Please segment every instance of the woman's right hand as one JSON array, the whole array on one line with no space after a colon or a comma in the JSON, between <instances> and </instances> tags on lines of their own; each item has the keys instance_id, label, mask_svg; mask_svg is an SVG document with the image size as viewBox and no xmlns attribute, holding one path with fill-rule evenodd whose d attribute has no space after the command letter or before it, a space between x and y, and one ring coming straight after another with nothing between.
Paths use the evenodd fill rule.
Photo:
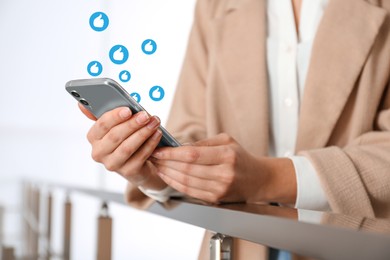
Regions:
<instances>
[{"instance_id":1,"label":"woman's right hand","mask_svg":"<svg viewBox=\"0 0 390 260\"><path fill-rule=\"evenodd\" d=\"M79 107L86 116L96 121L87 134L87 138L92 146L92 158L96 161L101 163L110 171L115 171L131 182L135 185L150 189L161 190L167 186L157 175L157 168L148 159L156 148L162 136L162 132L158 128L160 124L160 120L155 116L151 117L146 112L142 112L132 115L131 110L126 107L117 108L107 112L97 119L85 108L79 104Z\"/></svg>"}]
</instances>

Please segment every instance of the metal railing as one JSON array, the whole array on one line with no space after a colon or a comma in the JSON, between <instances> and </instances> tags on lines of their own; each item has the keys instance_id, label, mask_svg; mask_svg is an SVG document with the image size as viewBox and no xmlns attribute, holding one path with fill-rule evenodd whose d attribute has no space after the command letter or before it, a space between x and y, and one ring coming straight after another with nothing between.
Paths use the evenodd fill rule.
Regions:
<instances>
[{"instance_id":1,"label":"metal railing","mask_svg":"<svg viewBox=\"0 0 390 260\"><path fill-rule=\"evenodd\" d=\"M291 218L296 213L294 209L264 205L239 204L211 205L192 200L177 200L173 199L167 204L154 203L145 211L213 231L215 235L210 239L210 259L233 259L233 237L276 248L287 250L299 254L320 259L390 259L390 221L384 220L370 219L326 213L322 213L322 223L315 224ZM97 217L98 229L96 241L97 245L96 259L101 260L110 260L112 253L112 231L113 219L109 216L108 208L110 203L116 203L128 206L124 201L123 194L86 188L56 184L41 184L23 183L23 208L22 213L24 221L25 239L22 256L15 257L14 248L2 244L2 251L1 255L3 260L24 259L70 259L71 254L72 224L72 202L69 195L73 193L79 193L93 197L101 202L101 211ZM49 189L61 189L67 194L63 206L63 223L62 252L55 252L51 245L52 234L53 196ZM0 207L0 228L2 223L2 211Z\"/></svg>"},{"instance_id":2,"label":"metal railing","mask_svg":"<svg viewBox=\"0 0 390 260\"><path fill-rule=\"evenodd\" d=\"M101 210L97 219L98 232L97 239L97 250L96 255L98 260L111 260L112 220L108 213L108 204L104 201L119 202L120 193L118 194L89 189L85 189L68 186L44 184L38 184L25 181L22 185L22 201L21 214L23 225L23 240L21 244L21 254L16 256L15 247L3 244L3 219L5 212L4 208L0 206L0 260L14 260L18 259L22 260L61 259L67 260L71 259L72 221L72 215L73 204L69 195L73 192L77 192L91 195L102 202ZM62 244L62 252L56 252L51 246L52 236L53 208L53 196L50 190L52 188L57 188L61 189L67 194L63 203L63 221Z\"/></svg>"}]
</instances>

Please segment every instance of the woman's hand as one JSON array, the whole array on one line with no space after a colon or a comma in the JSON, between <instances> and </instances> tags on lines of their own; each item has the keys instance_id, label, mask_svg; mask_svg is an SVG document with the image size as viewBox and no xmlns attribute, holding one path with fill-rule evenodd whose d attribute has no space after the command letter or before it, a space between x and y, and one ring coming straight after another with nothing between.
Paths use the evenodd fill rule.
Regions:
<instances>
[{"instance_id":1,"label":"woman's hand","mask_svg":"<svg viewBox=\"0 0 390 260\"><path fill-rule=\"evenodd\" d=\"M96 120L96 122L91 128L87 135L88 140L92 146L92 158L96 161L101 163L110 171L114 171L120 174L135 185L147 188L160 190L167 186L157 175L157 168L148 159L157 146L161 138L162 133L158 128L160 124L160 120L156 117L150 117L146 112L142 112L132 115L131 110L126 107L117 108L104 114L98 120L86 109L79 105L83 113L91 119Z\"/></svg>"},{"instance_id":2,"label":"woman's hand","mask_svg":"<svg viewBox=\"0 0 390 260\"><path fill-rule=\"evenodd\" d=\"M246 151L232 138L226 134L220 134L215 137L198 142L191 146L184 146L176 148L159 148L154 152L152 161L157 165L159 175L167 184L175 189L192 197L207 201L216 203L221 202L249 202L270 201L284 203L294 203L296 198L296 184L294 167L290 159L284 158L278 158L256 157Z\"/></svg>"}]
</instances>

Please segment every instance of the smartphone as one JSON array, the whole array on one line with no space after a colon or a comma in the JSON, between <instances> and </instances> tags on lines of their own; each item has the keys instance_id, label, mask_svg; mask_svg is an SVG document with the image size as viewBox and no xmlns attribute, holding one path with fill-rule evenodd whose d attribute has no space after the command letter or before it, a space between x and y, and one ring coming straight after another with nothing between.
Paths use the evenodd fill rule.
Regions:
<instances>
[{"instance_id":1,"label":"smartphone","mask_svg":"<svg viewBox=\"0 0 390 260\"><path fill-rule=\"evenodd\" d=\"M90 79L81 79L68 81L65 87L68 93L70 94L87 109L97 118L98 118L106 112L115 108L126 106L130 108L133 114L135 114L141 111L146 111L120 84L113 80L108 78L94 78ZM180 146L180 143L164 128L160 125L160 129L162 132L162 137L158 146L159 147L167 146L174 147Z\"/></svg>"}]
</instances>

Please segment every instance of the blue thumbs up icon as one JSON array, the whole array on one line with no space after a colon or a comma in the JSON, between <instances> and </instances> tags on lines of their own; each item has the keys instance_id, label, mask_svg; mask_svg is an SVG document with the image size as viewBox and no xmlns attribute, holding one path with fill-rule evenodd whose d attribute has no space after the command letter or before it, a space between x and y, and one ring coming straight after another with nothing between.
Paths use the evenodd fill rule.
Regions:
<instances>
[{"instance_id":1,"label":"blue thumbs up icon","mask_svg":"<svg viewBox=\"0 0 390 260\"><path fill-rule=\"evenodd\" d=\"M130 81L131 77L131 76L130 72L126 70L122 70L119 74L119 78L122 82L126 83L126 82Z\"/></svg>"},{"instance_id":2,"label":"blue thumbs up icon","mask_svg":"<svg viewBox=\"0 0 390 260\"><path fill-rule=\"evenodd\" d=\"M109 55L110 59L114 64L118 64L119 65L124 63L128 60L129 54L129 53L126 47L122 45L114 45L110 50Z\"/></svg>"},{"instance_id":3,"label":"blue thumbs up icon","mask_svg":"<svg viewBox=\"0 0 390 260\"><path fill-rule=\"evenodd\" d=\"M149 94L150 98L154 101L160 101L164 98L165 94L165 93L164 89L160 86L155 86L150 89Z\"/></svg>"},{"instance_id":4,"label":"blue thumbs up icon","mask_svg":"<svg viewBox=\"0 0 390 260\"><path fill-rule=\"evenodd\" d=\"M92 14L89 20L90 27L94 30L99 32L103 31L107 28L109 24L109 20L107 15L105 13L101 12L94 12L96 13Z\"/></svg>"},{"instance_id":5,"label":"blue thumbs up icon","mask_svg":"<svg viewBox=\"0 0 390 260\"><path fill-rule=\"evenodd\" d=\"M150 55L156 52L157 48L157 45L155 41L151 39L146 39L148 40L143 41L142 46L141 45L142 49L142 50L145 54Z\"/></svg>"},{"instance_id":6,"label":"blue thumbs up icon","mask_svg":"<svg viewBox=\"0 0 390 260\"><path fill-rule=\"evenodd\" d=\"M138 103L141 101L141 98L140 94L136 93L138 92L134 92L130 94L131 97L135 99Z\"/></svg>"},{"instance_id":7,"label":"blue thumbs up icon","mask_svg":"<svg viewBox=\"0 0 390 260\"><path fill-rule=\"evenodd\" d=\"M94 77L98 76L102 73L103 69L103 67L101 63L97 61L92 61L88 64L87 69L88 73L92 76Z\"/></svg>"}]
</instances>

